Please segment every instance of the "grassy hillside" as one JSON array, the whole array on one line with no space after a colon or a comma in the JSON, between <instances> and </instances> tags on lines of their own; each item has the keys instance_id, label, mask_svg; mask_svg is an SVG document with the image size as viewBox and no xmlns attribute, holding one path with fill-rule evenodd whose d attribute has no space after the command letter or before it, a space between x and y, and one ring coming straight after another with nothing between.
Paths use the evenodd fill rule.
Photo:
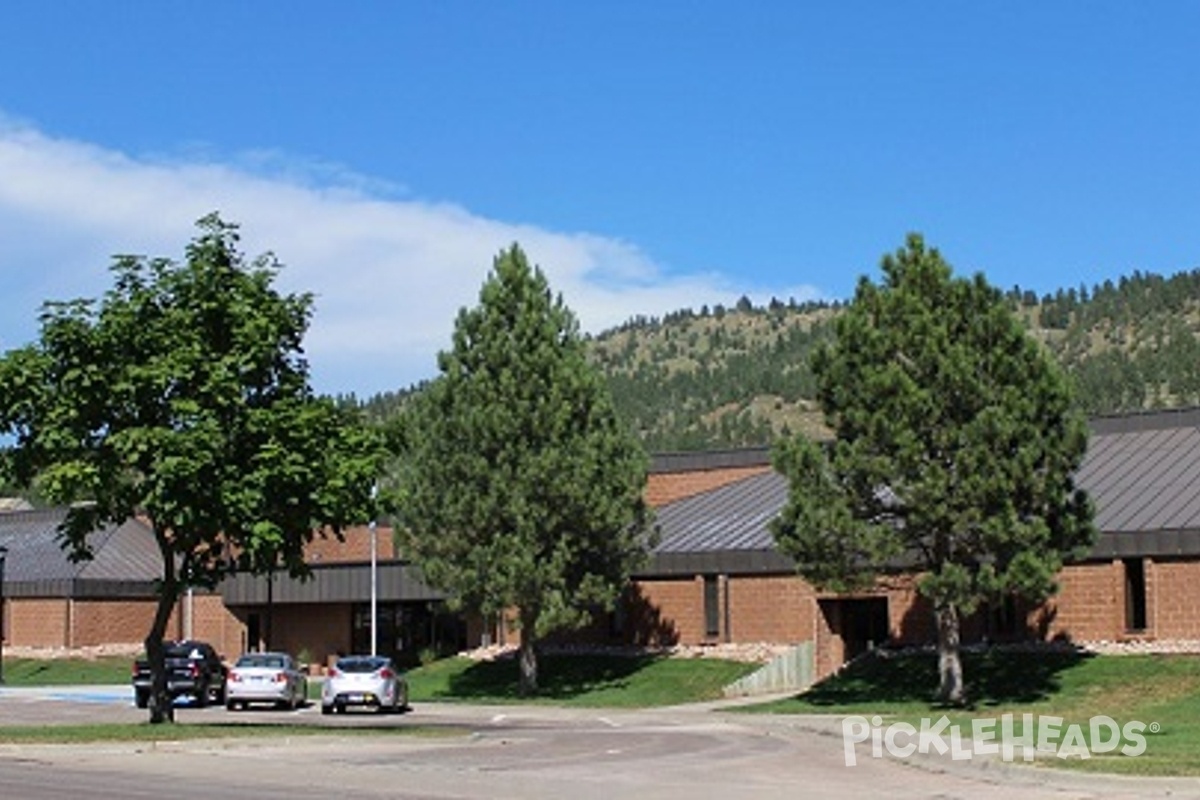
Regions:
<instances>
[{"instance_id":1,"label":"grassy hillside","mask_svg":"<svg viewBox=\"0 0 1200 800\"><path fill-rule=\"evenodd\" d=\"M652 452L765 444L792 431L822 432L822 417L813 400L815 386L808 359L816 345L831 338L839 304L772 303L757 308L744 298L733 308L714 307L671 312L660 318L639 318L589 339L592 359L608 378L618 409ZM1200 404L1200 269L1165 277L1141 272L1096 286L1065 289L1041 297L1015 286L1005 297L1033 335L1061 362L1077 383L1080 406L1089 415ZM376 418L392 417L416 388L372 397L362 405Z\"/></svg>"}]
</instances>

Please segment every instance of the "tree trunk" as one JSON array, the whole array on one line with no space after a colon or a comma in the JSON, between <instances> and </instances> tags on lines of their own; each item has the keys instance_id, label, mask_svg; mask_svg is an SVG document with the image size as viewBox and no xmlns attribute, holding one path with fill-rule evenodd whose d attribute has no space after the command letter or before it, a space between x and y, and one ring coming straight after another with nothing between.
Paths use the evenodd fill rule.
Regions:
<instances>
[{"instance_id":1,"label":"tree trunk","mask_svg":"<svg viewBox=\"0 0 1200 800\"><path fill-rule=\"evenodd\" d=\"M960 648L960 622L957 606L951 602L936 607L935 613L938 635L939 701L949 705L962 706L965 700L965 695Z\"/></svg>"},{"instance_id":2,"label":"tree trunk","mask_svg":"<svg viewBox=\"0 0 1200 800\"><path fill-rule=\"evenodd\" d=\"M536 641L536 632L537 612L522 609L520 613L521 631L521 642L518 654L520 671L519 680L519 694L524 697L532 696L538 692L538 665Z\"/></svg>"},{"instance_id":3,"label":"tree trunk","mask_svg":"<svg viewBox=\"0 0 1200 800\"><path fill-rule=\"evenodd\" d=\"M159 587L159 600L152 626L144 642L151 671L151 688L149 700L150 724L158 724L175 721L173 699L168 692L166 671L164 638L168 622L179 596L179 585L172 553L168 542L156 525L154 530L164 562L163 578Z\"/></svg>"}]
</instances>

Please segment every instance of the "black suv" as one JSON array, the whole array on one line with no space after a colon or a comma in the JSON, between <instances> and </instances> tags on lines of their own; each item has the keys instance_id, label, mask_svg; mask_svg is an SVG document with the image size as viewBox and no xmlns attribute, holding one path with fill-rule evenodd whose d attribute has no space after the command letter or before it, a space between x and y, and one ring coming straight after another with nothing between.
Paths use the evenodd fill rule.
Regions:
<instances>
[{"instance_id":1,"label":"black suv","mask_svg":"<svg viewBox=\"0 0 1200 800\"><path fill-rule=\"evenodd\" d=\"M192 697L196 706L204 706L211 702L223 705L226 691L227 668L212 646L204 642L194 641L181 641L166 644L165 663L168 693L173 698L184 696ZM144 708L148 706L152 685L150 665L146 659L134 661L132 679L137 707Z\"/></svg>"}]
</instances>

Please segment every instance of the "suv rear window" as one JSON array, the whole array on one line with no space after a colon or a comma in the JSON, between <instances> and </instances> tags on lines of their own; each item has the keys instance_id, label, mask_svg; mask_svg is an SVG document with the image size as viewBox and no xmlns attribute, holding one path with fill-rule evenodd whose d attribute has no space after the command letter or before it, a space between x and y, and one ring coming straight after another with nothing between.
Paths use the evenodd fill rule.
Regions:
<instances>
[{"instance_id":1,"label":"suv rear window","mask_svg":"<svg viewBox=\"0 0 1200 800\"><path fill-rule=\"evenodd\" d=\"M186 647L168 647L165 652L166 657L171 658L205 658L205 653L201 648L194 646L188 646Z\"/></svg>"}]
</instances>

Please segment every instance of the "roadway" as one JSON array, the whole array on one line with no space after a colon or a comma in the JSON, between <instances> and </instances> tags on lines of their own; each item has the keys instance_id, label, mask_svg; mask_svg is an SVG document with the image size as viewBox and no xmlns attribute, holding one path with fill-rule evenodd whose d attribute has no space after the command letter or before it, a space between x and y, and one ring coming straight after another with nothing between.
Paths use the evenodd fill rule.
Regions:
<instances>
[{"instance_id":1,"label":"roadway","mask_svg":"<svg viewBox=\"0 0 1200 800\"><path fill-rule=\"evenodd\" d=\"M83 745L0 745L0 797L30 800L148 798L211 799L448 798L640 798L768 798L882 796L901 799L934 797L990 800L1020 795L1027 798L1101 798L1200 797L1200 779L1117 779L976 760L964 764L930 756L905 759L860 757L853 768L846 765L839 720L825 717L770 716L711 710L711 706L632 711L428 703L401 715L350 714L325 718L314 705L297 711L226 712L223 708L177 709L177 725L290 722L326 728L322 735ZM133 708L126 687L0 691L0 724L51 724L145 720L147 712ZM434 735L394 736L382 728L417 725L439 731ZM338 735L343 727L378 729L379 735Z\"/></svg>"}]
</instances>

